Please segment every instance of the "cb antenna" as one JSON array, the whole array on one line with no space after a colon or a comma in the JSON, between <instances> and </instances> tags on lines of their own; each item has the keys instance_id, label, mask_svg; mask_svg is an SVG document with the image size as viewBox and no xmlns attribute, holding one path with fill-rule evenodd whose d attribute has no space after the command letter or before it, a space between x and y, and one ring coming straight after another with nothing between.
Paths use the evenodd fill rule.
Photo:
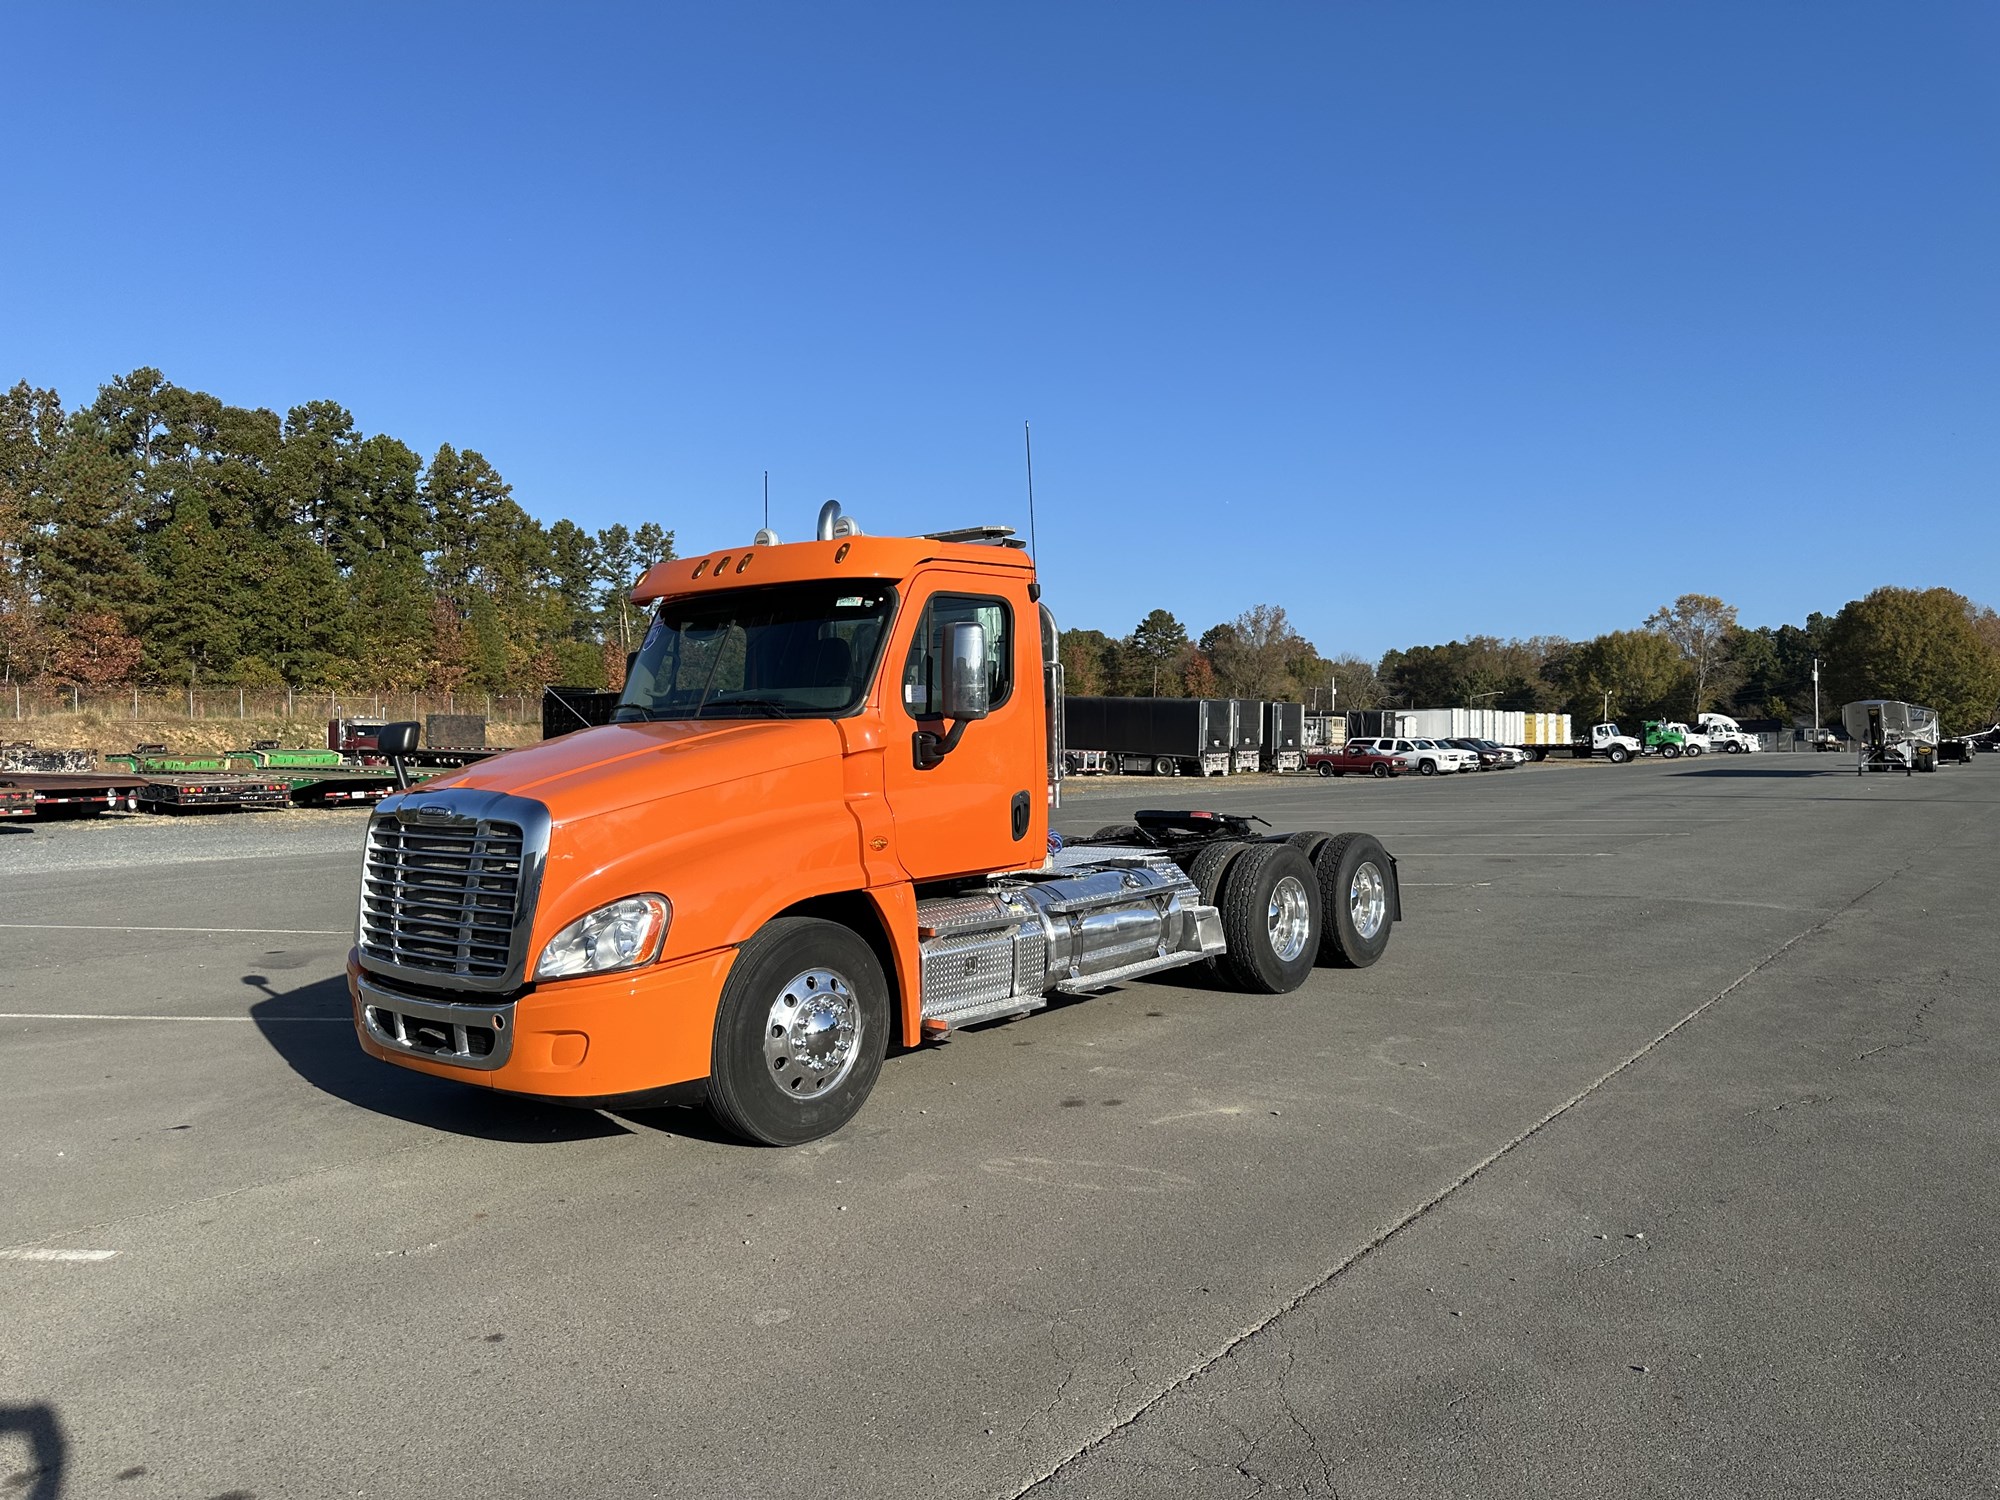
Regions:
<instances>
[{"instance_id":1,"label":"cb antenna","mask_svg":"<svg viewBox=\"0 0 2000 1500\"><path fill-rule=\"evenodd\" d=\"M763 474L763 524L765 529L769 530L769 474L767 469Z\"/></svg>"},{"instance_id":2,"label":"cb antenna","mask_svg":"<svg viewBox=\"0 0 2000 1500\"><path fill-rule=\"evenodd\" d=\"M1038 546L1036 541L1032 459L1032 445L1030 424L1024 420L1024 441L1026 456L1027 490L1030 528L1030 555L1038 558Z\"/></svg>"}]
</instances>

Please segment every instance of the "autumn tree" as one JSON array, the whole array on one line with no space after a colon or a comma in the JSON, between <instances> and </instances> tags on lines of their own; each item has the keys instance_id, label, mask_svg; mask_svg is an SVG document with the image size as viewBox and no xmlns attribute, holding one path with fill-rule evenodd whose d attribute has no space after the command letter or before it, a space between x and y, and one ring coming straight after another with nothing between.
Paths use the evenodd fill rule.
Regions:
<instances>
[{"instance_id":1,"label":"autumn tree","mask_svg":"<svg viewBox=\"0 0 2000 1500\"><path fill-rule=\"evenodd\" d=\"M131 682L142 656L141 644L127 631L118 616L108 611L91 611L72 618L53 647L49 675L51 680L84 690L98 690Z\"/></svg>"},{"instance_id":2,"label":"autumn tree","mask_svg":"<svg viewBox=\"0 0 2000 1500\"><path fill-rule=\"evenodd\" d=\"M1328 707L1337 711L1374 709L1384 706L1384 693L1374 664L1350 653L1338 656L1327 664L1327 676L1329 684Z\"/></svg>"},{"instance_id":3,"label":"autumn tree","mask_svg":"<svg viewBox=\"0 0 2000 1500\"><path fill-rule=\"evenodd\" d=\"M1884 587L1846 605L1832 620L1827 641L1827 685L1834 702L1886 697L1935 708L1947 730L1963 731L1993 723L2000 714L2000 655L1982 636L1977 608L1963 596L1946 588L1915 589Z\"/></svg>"},{"instance_id":4,"label":"autumn tree","mask_svg":"<svg viewBox=\"0 0 2000 1500\"><path fill-rule=\"evenodd\" d=\"M1061 630L1058 642L1058 656L1062 665L1066 693L1082 696L1098 696L1108 692L1103 656L1111 639L1101 631L1082 629Z\"/></svg>"},{"instance_id":5,"label":"autumn tree","mask_svg":"<svg viewBox=\"0 0 2000 1500\"><path fill-rule=\"evenodd\" d=\"M1684 594L1669 605L1662 606L1645 620L1645 627L1671 642L1685 663L1691 696L1687 719L1695 722L1727 668L1731 643L1738 629L1736 608L1711 595Z\"/></svg>"},{"instance_id":6,"label":"autumn tree","mask_svg":"<svg viewBox=\"0 0 2000 1500\"><path fill-rule=\"evenodd\" d=\"M1222 691L1234 697L1287 701L1295 686L1291 673L1292 662L1314 649L1291 625L1283 606L1261 604L1203 634L1201 646L1211 660Z\"/></svg>"},{"instance_id":7,"label":"autumn tree","mask_svg":"<svg viewBox=\"0 0 2000 1500\"><path fill-rule=\"evenodd\" d=\"M1660 632L1649 630L1615 631L1576 645L1566 659L1566 682L1571 713L1589 722L1602 714L1661 718L1684 686L1686 668L1678 648Z\"/></svg>"},{"instance_id":8,"label":"autumn tree","mask_svg":"<svg viewBox=\"0 0 2000 1500\"><path fill-rule=\"evenodd\" d=\"M1187 652L1182 669L1182 686L1188 698L1216 698L1221 690L1210 654L1197 647Z\"/></svg>"}]
</instances>

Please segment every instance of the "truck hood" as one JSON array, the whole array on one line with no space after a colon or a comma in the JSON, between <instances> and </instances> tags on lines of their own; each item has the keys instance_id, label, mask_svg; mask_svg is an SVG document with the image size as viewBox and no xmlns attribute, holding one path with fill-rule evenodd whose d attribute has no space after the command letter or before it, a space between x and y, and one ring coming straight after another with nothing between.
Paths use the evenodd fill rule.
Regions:
<instances>
[{"instance_id":1,"label":"truck hood","mask_svg":"<svg viewBox=\"0 0 2000 1500\"><path fill-rule=\"evenodd\" d=\"M423 784L427 787L463 787L509 793L542 802L557 823L614 812L665 797L699 790L839 755L841 741L836 726L829 720L683 721L608 725L580 731L484 760L459 772Z\"/></svg>"}]
</instances>

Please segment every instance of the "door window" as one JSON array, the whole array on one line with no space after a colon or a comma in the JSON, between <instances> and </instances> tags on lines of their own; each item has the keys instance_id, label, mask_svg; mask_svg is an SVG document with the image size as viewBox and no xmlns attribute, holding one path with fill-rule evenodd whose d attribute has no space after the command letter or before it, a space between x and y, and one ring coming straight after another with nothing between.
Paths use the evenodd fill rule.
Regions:
<instances>
[{"instance_id":1,"label":"door window","mask_svg":"<svg viewBox=\"0 0 2000 1500\"><path fill-rule=\"evenodd\" d=\"M941 712L944 676L943 643L946 627L960 623L977 623L983 627L987 642L990 706L997 710L1010 694L1012 677L1011 611L1003 600L971 596L939 594L928 601L904 665L902 695L906 710L915 718L937 717Z\"/></svg>"}]
</instances>

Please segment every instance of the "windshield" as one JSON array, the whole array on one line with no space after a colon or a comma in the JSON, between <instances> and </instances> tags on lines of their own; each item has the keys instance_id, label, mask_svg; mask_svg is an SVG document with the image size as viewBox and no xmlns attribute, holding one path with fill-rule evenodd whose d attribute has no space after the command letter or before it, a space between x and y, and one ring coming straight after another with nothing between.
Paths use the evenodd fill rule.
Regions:
<instances>
[{"instance_id":1,"label":"windshield","mask_svg":"<svg viewBox=\"0 0 2000 1500\"><path fill-rule=\"evenodd\" d=\"M865 696L894 606L894 589L881 583L817 582L742 590L664 602L633 663L613 721L740 717L833 717L852 711Z\"/></svg>"}]
</instances>

